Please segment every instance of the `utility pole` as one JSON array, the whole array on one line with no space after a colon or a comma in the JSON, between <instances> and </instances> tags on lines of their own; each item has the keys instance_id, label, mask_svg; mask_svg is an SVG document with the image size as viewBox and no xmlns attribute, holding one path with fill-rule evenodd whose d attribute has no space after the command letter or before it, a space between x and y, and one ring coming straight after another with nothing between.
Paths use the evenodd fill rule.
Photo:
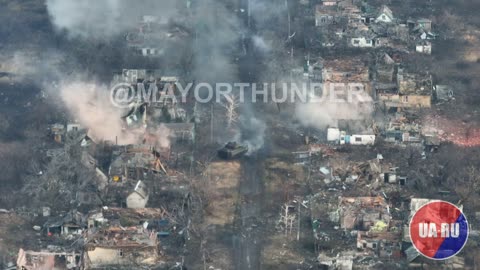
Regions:
<instances>
[{"instance_id":1,"label":"utility pole","mask_svg":"<svg viewBox=\"0 0 480 270\"><path fill-rule=\"evenodd\" d=\"M285 212L284 215L285 231L285 236L289 235L288 234L288 226L289 222L288 207L286 204L284 208Z\"/></svg>"},{"instance_id":2,"label":"utility pole","mask_svg":"<svg viewBox=\"0 0 480 270\"><path fill-rule=\"evenodd\" d=\"M251 1L250 3L251 0L247 0L247 23L248 29L250 29L251 13L251 9L250 5Z\"/></svg>"},{"instance_id":3,"label":"utility pole","mask_svg":"<svg viewBox=\"0 0 480 270\"><path fill-rule=\"evenodd\" d=\"M297 241L301 240L300 239L300 231L301 215L301 204L300 199L297 199L297 206L298 210L297 211L298 215L297 220Z\"/></svg>"},{"instance_id":4,"label":"utility pole","mask_svg":"<svg viewBox=\"0 0 480 270\"><path fill-rule=\"evenodd\" d=\"M211 143L213 143L213 124L214 126L213 121L214 121L213 116L213 107L214 103L212 101L211 106L210 115L211 119L210 126L210 133Z\"/></svg>"},{"instance_id":5,"label":"utility pole","mask_svg":"<svg viewBox=\"0 0 480 270\"><path fill-rule=\"evenodd\" d=\"M288 0L285 0L285 5L287 12L288 28L288 37L286 38L290 38L291 34L291 22L290 13L288 5Z\"/></svg>"}]
</instances>

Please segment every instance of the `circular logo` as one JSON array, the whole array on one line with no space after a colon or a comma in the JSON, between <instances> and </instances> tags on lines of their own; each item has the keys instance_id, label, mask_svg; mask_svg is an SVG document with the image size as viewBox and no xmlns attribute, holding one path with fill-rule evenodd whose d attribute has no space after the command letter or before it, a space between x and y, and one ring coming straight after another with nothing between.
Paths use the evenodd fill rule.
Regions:
<instances>
[{"instance_id":1,"label":"circular logo","mask_svg":"<svg viewBox=\"0 0 480 270\"><path fill-rule=\"evenodd\" d=\"M411 219L409 231L413 246L421 254L428 258L436 260L444 260L452 257L459 253L465 245L467 241L469 232L467 219L460 209L456 206L446 201L433 201L424 205L418 209Z\"/></svg>"},{"instance_id":2,"label":"circular logo","mask_svg":"<svg viewBox=\"0 0 480 270\"><path fill-rule=\"evenodd\" d=\"M121 83L114 85L110 90L110 97L111 103L115 106L119 108L125 108L129 107L130 103L134 101L136 97L134 88L131 84L125 83Z\"/></svg>"}]
</instances>

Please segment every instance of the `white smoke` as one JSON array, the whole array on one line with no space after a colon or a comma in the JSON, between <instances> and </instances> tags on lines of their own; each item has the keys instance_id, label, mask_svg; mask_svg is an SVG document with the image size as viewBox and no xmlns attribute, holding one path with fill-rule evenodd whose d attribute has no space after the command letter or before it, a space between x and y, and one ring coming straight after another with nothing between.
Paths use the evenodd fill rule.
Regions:
<instances>
[{"instance_id":1,"label":"white smoke","mask_svg":"<svg viewBox=\"0 0 480 270\"><path fill-rule=\"evenodd\" d=\"M241 130L239 130L234 139L236 141L243 145L248 146L248 153L250 154L255 152L262 148L264 144L264 140L266 128L266 123L254 117L248 117L242 116L239 118L240 122Z\"/></svg>"},{"instance_id":2,"label":"white smoke","mask_svg":"<svg viewBox=\"0 0 480 270\"><path fill-rule=\"evenodd\" d=\"M373 103L370 97L365 97L367 102L350 101L340 102L327 99L320 102L316 102L296 103L295 110L295 116L303 126L316 128L322 130L329 126L337 126L339 120L367 120L372 118L373 108Z\"/></svg>"},{"instance_id":3,"label":"white smoke","mask_svg":"<svg viewBox=\"0 0 480 270\"><path fill-rule=\"evenodd\" d=\"M253 43L256 48L260 51L264 53L265 53L269 52L271 48L265 41L261 36L255 35L252 38Z\"/></svg>"},{"instance_id":4,"label":"white smoke","mask_svg":"<svg viewBox=\"0 0 480 270\"><path fill-rule=\"evenodd\" d=\"M100 1L92 0L46 0L47 10L51 18L53 25L60 31L66 30L70 36L90 39L109 40L118 35L123 35L127 31L136 26L140 20L142 15L158 15L163 21L167 21L176 14L176 1L170 0L154 1L150 0L138 2L134 1L118 0L104 0Z\"/></svg>"},{"instance_id":5,"label":"white smoke","mask_svg":"<svg viewBox=\"0 0 480 270\"><path fill-rule=\"evenodd\" d=\"M114 106L110 101L108 89L104 86L78 81L77 82L61 83L58 90L62 101L72 116L83 126L88 129L89 135L98 140L117 141L120 145L133 144L139 144L145 142L153 146L162 147L168 147L170 144L170 132L165 126L161 125L157 127L151 128L147 131L146 127L126 128L122 117L126 112Z\"/></svg>"}]
</instances>

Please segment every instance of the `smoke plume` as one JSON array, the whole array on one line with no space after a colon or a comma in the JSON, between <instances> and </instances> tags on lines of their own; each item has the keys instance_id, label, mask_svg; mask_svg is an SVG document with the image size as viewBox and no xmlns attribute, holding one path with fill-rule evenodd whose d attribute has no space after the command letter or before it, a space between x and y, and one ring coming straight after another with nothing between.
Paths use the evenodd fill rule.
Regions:
<instances>
[{"instance_id":1,"label":"smoke plume","mask_svg":"<svg viewBox=\"0 0 480 270\"><path fill-rule=\"evenodd\" d=\"M266 124L262 121L256 118L252 117L248 117L242 116L239 120L240 129L238 133L237 133L235 137L235 141L237 141L244 145L248 146L248 153L253 153L257 151L263 147L264 143L264 139L266 127Z\"/></svg>"},{"instance_id":2,"label":"smoke plume","mask_svg":"<svg viewBox=\"0 0 480 270\"><path fill-rule=\"evenodd\" d=\"M104 86L100 86L95 84L82 82L74 82L72 83L64 83L60 85L59 92L61 99L71 114L84 127L88 130L88 135L93 137L93 139L101 140L116 141L121 145L132 144L139 144L145 142L158 147L168 147L170 143L169 139L170 133L168 129L162 125L158 127L149 128L148 134L146 131L146 127L126 128L122 116L124 116L125 112L114 106L111 102L108 96L109 90Z\"/></svg>"},{"instance_id":3,"label":"smoke plume","mask_svg":"<svg viewBox=\"0 0 480 270\"><path fill-rule=\"evenodd\" d=\"M138 23L143 15L157 15L164 21L170 20L176 13L176 0L167 0L157 1L149 0L140 2L124 0L101 0L103 1L87 0L80 1L74 0L47 0L46 3L48 12L55 27L61 31L65 30L70 36L91 39L103 40L107 41L119 35L124 35L126 31L133 29Z\"/></svg>"},{"instance_id":4,"label":"smoke plume","mask_svg":"<svg viewBox=\"0 0 480 270\"><path fill-rule=\"evenodd\" d=\"M350 101L340 102L332 101L327 99L321 102L315 102L297 103L295 109L295 116L303 126L316 128L322 130L329 126L338 126L338 120L366 120L371 119L373 111L373 102L360 102Z\"/></svg>"}]
</instances>

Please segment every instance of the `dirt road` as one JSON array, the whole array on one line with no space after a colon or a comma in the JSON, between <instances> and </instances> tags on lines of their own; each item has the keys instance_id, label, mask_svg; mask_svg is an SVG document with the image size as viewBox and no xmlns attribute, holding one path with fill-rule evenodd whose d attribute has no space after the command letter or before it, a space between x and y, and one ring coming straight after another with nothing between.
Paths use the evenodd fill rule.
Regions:
<instances>
[{"instance_id":1,"label":"dirt road","mask_svg":"<svg viewBox=\"0 0 480 270\"><path fill-rule=\"evenodd\" d=\"M263 162L258 156L249 157L242 161L242 178L239 189L240 197L237 207L237 212L235 221L233 241L233 247L235 267L238 270L261 269L261 259L263 239L261 221L263 214L264 197L263 168Z\"/></svg>"}]
</instances>

